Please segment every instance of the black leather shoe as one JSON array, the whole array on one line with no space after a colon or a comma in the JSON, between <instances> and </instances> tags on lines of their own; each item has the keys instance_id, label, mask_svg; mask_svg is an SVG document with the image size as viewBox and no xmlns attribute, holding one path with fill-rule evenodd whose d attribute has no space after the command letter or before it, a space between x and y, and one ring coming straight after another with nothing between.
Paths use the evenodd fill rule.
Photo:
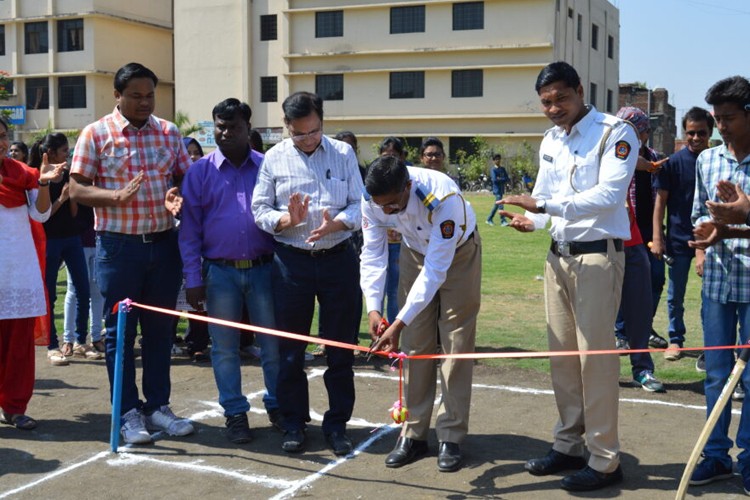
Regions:
<instances>
[{"instance_id":1,"label":"black leather shoe","mask_svg":"<svg viewBox=\"0 0 750 500\"><path fill-rule=\"evenodd\" d=\"M289 431L285 431L282 442L282 447L283 451L290 453L297 453L302 452L304 448L305 438L304 431L300 430L293 430Z\"/></svg>"},{"instance_id":2,"label":"black leather shoe","mask_svg":"<svg viewBox=\"0 0 750 500\"><path fill-rule=\"evenodd\" d=\"M586 466L586 461L581 457L577 457L564 454L551 449L544 457L532 459L528 460L525 465L525 469L533 475L542 476L556 473L564 470L581 469Z\"/></svg>"},{"instance_id":3,"label":"black leather shoe","mask_svg":"<svg viewBox=\"0 0 750 500\"><path fill-rule=\"evenodd\" d=\"M428 453L428 446L426 441L416 440L404 437L399 437L395 447L385 460L386 467L393 468L401 467Z\"/></svg>"},{"instance_id":4,"label":"black leather shoe","mask_svg":"<svg viewBox=\"0 0 750 500\"><path fill-rule=\"evenodd\" d=\"M587 465L585 468L573 474L563 478L561 484L562 488L569 491L590 491L600 489L623 481L623 474L620 466L614 471L610 473L603 473L595 470Z\"/></svg>"},{"instance_id":5,"label":"black leather shoe","mask_svg":"<svg viewBox=\"0 0 750 500\"><path fill-rule=\"evenodd\" d=\"M439 446L438 461L438 469L442 472L453 472L458 470L461 466L462 457L459 446L458 444L449 442L441 442Z\"/></svg>"},{"instance_id":6,"label":"black leather shoe","mask_svg":"<svg viewBox=\"0 0 750 500\"><path fill-rule=\"evenodd\" d=\"M331 432L325 436L327 442L332 449L335 455L340 456L345 456L352 452L353 448L353 444L350 438L343 432Z\"/></svg>"}]
</instances>

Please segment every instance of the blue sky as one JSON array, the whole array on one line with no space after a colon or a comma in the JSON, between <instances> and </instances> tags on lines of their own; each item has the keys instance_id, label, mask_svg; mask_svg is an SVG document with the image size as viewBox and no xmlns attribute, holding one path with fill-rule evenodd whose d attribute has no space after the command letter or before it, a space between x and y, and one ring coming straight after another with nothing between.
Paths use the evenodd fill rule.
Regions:
<instances>
[{"instance_id":1,"label":"blue sky","mask_svg":"<svg viewBox=\"0 0 750 500\"><path fill-rule=\"evenodd\" d=\"M620 9L620 82L625 83L637 81L646 82L650 88L663 87L669 91L670 101L677 109L678 123L685 111L695 105L707 108L704 98L706 90L714 83L723 78L737 74L750 77L750 46L748 39L750 28L750 0L610 0Z\"/></svg>"}]
</instances>

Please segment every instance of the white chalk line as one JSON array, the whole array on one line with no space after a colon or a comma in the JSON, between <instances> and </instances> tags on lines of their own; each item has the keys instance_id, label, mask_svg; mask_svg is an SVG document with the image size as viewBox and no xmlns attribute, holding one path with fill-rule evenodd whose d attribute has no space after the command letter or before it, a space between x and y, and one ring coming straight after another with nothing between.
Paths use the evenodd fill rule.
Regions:
<instances>
[{"instance_id":1,"label":"white chalk line","mask_svg":"<svg viewBox=\"0 0 750 500\"><path fill-rule=\"evenodd\" d=\"M127 450L119 453L117 458L106 460L110 466L124 466L145 462L159 466L176 468L200 473L224 475L242 481L278 489L287 488L275 496L273 500L283 500L322 477L332 470L357 456L377 440L398 428L396 424L373 423L359 418L352 418L349 425L377 428L370 437L356 447L352 454L330 462L320 470L298 480L276 479L261 475L245 474L240 471L234 471L212 466L204 465L200 461L192 462L177 462L157 459L140 454L141 451L148 453L147 449L132 447L128 445L120 447ZM81 462L73 464L12 490L0 494L1 499L33 487L70 471L101 459L110 453L105 450ZM502 385L472 384L473 389L496 390L520 394L541 395L553 395L553 390ZM620 398L620 402L661 406L684 409L706 411L706 406L677 403L668 401L634 398ZM211 409L196 412L187 417L194 422L223 416L223 410L216 401L197 401ZM355 377L389 380L398 380L397 376L379 373L355 371ZM308 380L324 375L324 369L315 368L309 371ZM322 423L322 415L311 410L311 419ZM265 394L262 390L248 394L248 399L254 399ZM252 407L252 413L265 413L264 409ZM153 435L155 440L162 438L165 434L160 432ZM739 415L740 411L733 408L732 413Z\"/></svg>"}]
</instances>

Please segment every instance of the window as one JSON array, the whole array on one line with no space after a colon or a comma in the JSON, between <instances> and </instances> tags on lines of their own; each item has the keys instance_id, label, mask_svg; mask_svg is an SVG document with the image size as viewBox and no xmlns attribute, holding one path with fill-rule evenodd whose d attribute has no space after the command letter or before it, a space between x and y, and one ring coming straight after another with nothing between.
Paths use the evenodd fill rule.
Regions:
<instances>
[{"instance_id":1,"label":"window","mask_svg":"<svg viewBox=\"0 0 750 500\"><path fill-rule=\"evenodd\" d=\"M0 87L0 91L4 91L8 93L6 94L13 95L14 95L14 80L9 78L8 77L6 85L4 87Z\"/></svg>"},{"instance_id":2,"label":"window","mask_svg":"<svg viewBox=\"0 0 750 500\"><path fill-rule=\"evenodd\" d=\"M597 50L599 45L598 41L599 35L599 29L598 25L594 24L592 24L591 33L591 45L592 49Z\"/></svg>"},{"instance_id":3,"label":"window","mask_svg":"<svg viewBox=\"0 0 750 500\"><path fill-rule=\"evenodd\" d=\"M0 25L0 55L5 55L5 27L4 25Z\"/></svg>"},{"instance_id":4,"label":"window","mask_svg":"<svg viewBox=\"0 0 750 500\"><path fill-rule=\"evenodd\" d=\"M25 53L28 54L48 53L48 33L47 22L33 22L24 24L25 36Z\"/></svg>"},{"instance_id":5,"label":"window","mask_svg":"<svg viewBox=\"0 0 750 500\"><path fill-rule=\"evenodd\" d=\"M260 31L261 29L260 40L262 41L277 40L277 15L260 15Z\"/></svg>"},{"instance_id":6,"label":"window","mask_svg":"<svg viewBox=\"0 0 750 500\"><path fill-rule=\"evenodd\" d=\"M475 30L484 28L484 2L466 2L453 4L453 30Z\"/></svg>"},{"instance_id":7,"label":"window","mask_svg":"<svg viewBox=\"0 0 750 500\"><path fill-rule=\"evenodd\" d=\"M607 92L606 106L606 110L609 114L614 112L613 105L614 107L614 102L613 97L614 97L612 89L608 89Z\"/></svg>"},{"instance_id":8,"label":"window","mask_svg":"<svg viewBox=\"0 0 750 500\"><path fill-rule=\"evenodd\" d=\"M390 99L416 98L424 98L424 72L418 71L409 71L407 72L394 72L390 74Z\"/></svg>"},{"instance_id":9,"label":"window","mask_svg":"<svg viewBox=\"0 0 750 500\"><path fill-rule=\"evenodd\" d=\"M592 82L591 84L590 82L590 90L589 101L592 106L596 107L597 105L597 91L598 89L596 84Z\"/></svg>"},{"instance_id":10,"label":"window","mask_svg":"<svg viewBox=\"0 0 750 500\"><path fill-rule=\"evenodd\" d=\"M452 97L481 97L483 94L483 70L456 70L452 72Z\"/></svg>"},{"instance_id":11,"label":"window","mask_svg":"<svg viewBox=\"0 0 750 500\"><path fill-rule=\"evenodd\" d=\"M28 78L25 83L26 93L26 104L28 109L36 110L37 109L49 109L49 85L48 78Z\"/></svg>"},{"instance_id":12,"label":"window","mask_svg":"<svg viewBox=\"0 0 750 500\"><path fill-rule=\"evenodd\" d=\"M325 101L339 100L343 100L344 96L344 89L343 74L333 74L331 75L317 75L316 80L315 93Z\"/></svg>"},{"instance_id":13,"label":"window","mask_svg":"<svg viewBox=\"0 0 750 500\"><path fill-rule=\"evenodd\" d=\"M86 108L86 81L84 76L76 76L72 77L60 77L58 81L58 88L59 108L63 109L80 108Z\"/></svg>"},{"instance_id":14,"label":"window","mask_svg":"<svg viewBox=\"0 0 750 500\"><path fill-rule=\"evenodd\" d=\"M59 52L78 51L84 50L83 29L83 19L72 19L70 20L61 20L57 22L57 49Z\"/></svg>"},{"instance_id":15,"label":"window","mask_svg":"<svg viewBox=\"0 0 750 500\"><path fill-rule=\"evenodd\" d=\"M614 58L614 37L610 35L608 38L607 52L609 60Z\"/></svg>"},{"instance_id":16,"label":"window","mask_svg":"<svg viewBox=\"0 0 750 500\"><path fill-rule=\"evenodd\" d=\"M393 34L420 32L425 32L425 6L410 6L408 7L392 7L390 13L390 33Z\"/></svg>"},{"instance_id":17,"label":"window","mask_svg":"<svg viewBox=\"0 0 750 500\"><path fill-rule=\"evenodd\" d=\"M580 41L582 40L582 15L578 13L577 18L577 40Z\"/></svg>"},{"instance_id":18,"label":"window","mask_svg":"<svg viewBox=\"0 0 750 500\"><path fill-rule=\"evenodd\" d=\"M571 19L573 19L574 15L574 10L572 8L568 8L568 17Z\"/></svg>"},{"instance_id":19,"label":"window","mask_svg":"<svg viewBox=\"0 0 750 500\"><path fill-rule=\"evenodd\" d=\"M343 36L343 11L339 10L340 11L334 11L316 12L316 22L315 26L316 34L315 33L316 38L331 37L339 37Z\"/></svg>"},{"instance_id":20,"label":"window","mask_svg":"<svg viewBox=\"0 0 750 500\"><path fill-rule=\"evenodd\" d=\"M261 102L277 102L278 98L277 85L277 77L261 77Z\"/></svg>"}]
</instances>

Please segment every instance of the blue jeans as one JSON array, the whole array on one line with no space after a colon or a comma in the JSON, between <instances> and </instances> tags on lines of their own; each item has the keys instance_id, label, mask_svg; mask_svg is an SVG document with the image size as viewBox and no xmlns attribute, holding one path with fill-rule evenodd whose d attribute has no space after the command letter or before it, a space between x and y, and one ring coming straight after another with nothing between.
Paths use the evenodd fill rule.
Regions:
<instances>
[{"instance_id":1,"label":"blue jeans","mask_svg":"<svg viewBox=\"0 0 750 500\"><path fill-rule=\"evenodd\" d=\"M244 305L247 309L251 325L271 328L275 327L270 263L247 269L237 269L217 262L203 261L206 291L206 309L210 317L241 323ZM212 341L211 358L215 379L219 393L219 402L224 409L226 417L247 412L251 406L242 391L240 351L240 329L209 323L208 330ZM270 411L279 407L276 399L276 386L279 368L278 336L256 333L255 338L261 350L261 363L266 390L263 400L266 410Z\"/></svg>"},{"instance_id":2,"label":"blue jeans","mask_svg":"<svg viewBox=\"0 0 750 500\"><path fill-rule=\"evenodd\" d=\"M106 361L111 390L114 378L117 331L117 311L111 311L117 301L127 298L149 305L174 310L181 281L182 268L176 232L170 232L163 238L151 243L145 243L137 237L111 233L98 233L97 238L97 275L101 291L105 298ZM121 411L122 415L134 408L141 409L148 415L163 405L168 405L171 390L170 371L170 362L173 337L172 316L133 307L127 315L125 334ZM138 325L142 336L142 389L145 403L140 400L135 378L134 344Z\"/></svg>"},{"instance_id":3,"label":"blue jeans","mask_svg":"<svg viewBox=\"0 0 750 500\"><path fill-rule=\"evenodd\" d=\"M361 293L357 279L358 273L357 259L351 244L341 251L320 256L307 255L277 244L273 266L274 307L277 326L280 330L309 336L316 298L319 304L319 316L320 334L327 339L351 343L351 326L361 311L356 310L357 298ZM285 430L302 430L310 420L308 380L304 368L304 356L306 343L282 338L280 342L280 365L277 392L278 401L282 413ZM355 392L353 376L353 350L327 346L326 351L327 370L323 376L328 395L329 409L324 414L322 428L324 434L343 432L351 416L355 400Z\"/></svg>"},{"instance_id":4,"label":"blue jeans","mask_svg":"<svg viewBox=\"0 0 750 500\"><path fill-rule=\"evenodd\" d=\"M498 210L500 210L504 209L504 205L493 204L491 211L487 219L489 221L493 221L494 217L496 214ZM496 202L502 199L503 197L503 192L499 192L501 193L495 193L495 200ZM505 217L501 217L501 220L505 220Z\"/></svg>"},{"instance_id":5,"label":"blue jeans","mask_svg":"<svg viewBox=\"0 0 750 500\"><path fill-rule=\"evenodd\" d=\"M398 294L399 270L399 259L401 247L401 242L397 243L388 243L388 265L386 275L386 280L385 291L387 312L386 316L389 323L393 323L399 311Z\"/></svg>"},{"instance_id":6,"label":"blue jeans","mask_svg":"<svg viewBox=\"0 0 750 500\"><path fill-rule=\"evenodd\" d=\"M703 293L701 313L705 347L737 344L737 326L739 322L739 336L741 344L747 344L750 331L750 303L730 303L723 304L710 300ZM711 413L730 374L735 362L733 349L705 350L706 376L704 385L707 405L707 416ZM728 435L731 418L731 404L728 404L724 409L704 448L704 456L720 460L728 468L733 464L728 451L734 446ZM736 440L738 448L743 449L737 458L742 468L750 465L750 398L746 397L741 404L742 410ZM742 381L745 387L750 387L750 371L746 369L742 375Z\"/></svg>"},{"instance_id":7,"label":"blue jeans","mask_svg":"<svg viewBox=\"0 0 750 500\"><path fill-rule=\"evenodd\" d=\"M615 325L616 335L627 340L632 349L647 349L652 326L651 305L651 298L650 265L645 246L640 244L624 248L625 258L625 264L620 308ZM642 373L646 371L653 373L654 369L653 361L649 353L634 353L629 355L634 380Z\"/></svg>"},{"instance_id":8,"label":"blue jeans","mask_svg":"<svg viewBox=\"0 0 750 500\"><path fill-rule=\"evenodd\" d=\"M50 340L48 350L59 349L59 341L54 319L54 311L57 295L56 288L59 268L62 262L66 263L67 271L78 292L78 298L76 320L76 339L80 344L85 344L88 330L88 319L90 300L88 270L80 236L74 236L66 238L51 238L47 240L46 249L46 272L45 279L50 305Z\"/></svg>"},{"instance_id":9,"label":"blue jeans","mask_svg":"<svg viewBox=\"0 0 750 500\"><path fill-rule=\"evenodd\" d=\"M684 342L684 337L686 332L686 328L684 322L684 299L693 257L689 255L674 255L674 261L669 269L669 277L667 301L668 307L668 319L669 323L668 327L669 341L682 346Z\"/></svg>"},{"instance_id":10,"label":"blue jeans","mask_svg":"<svg viewBox=\"0 0 750 500\"><path fill-rule=\"evenodd\" d=\"M89 328L92 343L101 340L104 311L104 299L99 288L96 276L95 256L96 254L95 247L83 247L84 254L87 266L88 278L90 291ZM74 342L73 334L78 316L77 310L78 298L76 289L72 278L72 274L68 272L67 293L66 291L64 310L64 342ZM82 345L85 341L85 337L76 339Z\"/></svg>"}]
</instances>

